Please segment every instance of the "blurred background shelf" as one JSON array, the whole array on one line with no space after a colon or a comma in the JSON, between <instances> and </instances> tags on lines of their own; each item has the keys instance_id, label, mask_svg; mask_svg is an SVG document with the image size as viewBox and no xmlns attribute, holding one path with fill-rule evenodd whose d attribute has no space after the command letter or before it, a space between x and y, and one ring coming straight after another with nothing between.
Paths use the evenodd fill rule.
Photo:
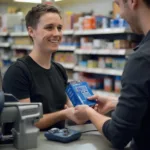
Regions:
<instances>
[{"instance_id":1,"label":"blurred background shelf","mask_svg":"<svg viewBox=\"0 0 150 150\"><path fill-rule=\"evenodd\" d=\"M28 36L28 32L10 32L10 36L15 37L19 37L22 36L20 37L27 36Z\"/></svg>"},{"instance_id":2,"label":"blurred background shelf","mask_svg":"<svg viewBox=\"0 0 150 150\"><path fill-rule=\"evenodd\" d=\"M92 35L107 34L118 34L127 33L131 33L131 30L126 28L107 28L105 29L101 29L87 30L79 30L74 32L75 35Z\"/></svg>"},{"instance_id":3,"label":"blurred background shelf","mask_svg":"<svg viewBox=\"0 0 150 150\"><path fill-rule=\"evenodd\" d=\"M73 69L74 68L74 64L72 63L66 63L58 62L66 69Z\"/></svg>"},{"instance_id":4,"label":"blurred background shelf","mask_svg":"<svg viewBox=\"0 0 150 150\"><path fill-rule=\"evenodd\" d=\"M12 45L12 49L20 50L21 49L30 50L28 51L32 50L33 46L31 45Z\"/></svg>"},{"instance_id":5,"label":"blurred background shelf","mask_svg":"<svg viewBox=\"0 0 150 150\"><path fill-rule=\"evenodd\" d=\"M76 49L76 47L74 46L65 46L61 45L60 47L59 45L58 51L75 51Z\"/></svg>"},{"instance_id":6,"label":"blurred background shelf","mask_svg":"<svg viewBox=\"0 0 150 150\"><path fill-rule=\"evenodd\" d=\"M93 54L96 55L116 55L123 56L131 54L133 51L132 49L95 49L97 50L94 49L90 50L80 49L76 49L75 52L75 54L82 55L86 55L84 54L89 55Z\"/></svg>"},{"instance_id":7,"label":"blurred background shelf","mask_svg":"<svg viewBox=\"0 0 150 150\"><path fill-rule=\"evenodd\" d=\"M0 37L3 37L8 36L8 32L0 32Z\"/></svg>"},{"instance_id":8,"label":"blurred background shelf","mask_svg":"<svg viewBox=\"0 0 150 150\"><path fill-rule=\"evenodd\" d=\"M3 42L2 44L0 41L0 47L2 48L6 48L10 47L11 44L7 42Z\"/></svg>"},{"instance_id":9,"label":"blurred background shelf","mask_svg":"<svg viewBox=\"0 0 150 150\"><path fill-rule=\"evenodd\" d=\"M106 96L112 96L119 97L120 95L120 94L112 92L107 92L103 90L92 90L94 94Z\"/></svg>"},{"instance_id":10,"label":"blurred background shelf","mask_svg":"<svg viewBox=\"0 0 150 150\"><path fill-rule=\"evenodd\" d=\"M103 68L89 68L85 67L75 66L74 69L74 71L83 72L92 73L99 74L110 75L121 76L123 72L122 70L109 69L105 68L101 69Z\"/></svg>"},{"instance_id":11,"label":"blurred background shelf","mask_svg":"<svg viewBox=\"0 0 150 150\"><path fill-rule=\"evenodd\" d=\"M74 31L72 30L64 30L63 33L63 35L73 35Z\"/></svg>"}]
</instances>

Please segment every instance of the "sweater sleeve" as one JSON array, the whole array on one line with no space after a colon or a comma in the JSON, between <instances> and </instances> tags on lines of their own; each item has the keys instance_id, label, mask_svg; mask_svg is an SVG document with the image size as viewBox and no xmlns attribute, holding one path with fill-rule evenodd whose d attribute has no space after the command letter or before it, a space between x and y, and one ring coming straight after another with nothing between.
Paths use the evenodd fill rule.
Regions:
<instances>
[{"instance_id":1,"label":"sweater sleeve","mask_svg":"<svg viewBox=\"0 0 150 150\"><path fill-rule=\"evenodd\" d=\"M129 59L127 64L126 64L124 72L122 78L122 86L121 95L120 95L118 104L115 110L112 115L112 119L108 121L105 122L103 126L103 132L106 137L112 144L115 148L119 148L120 149L125 147L137 133L137 132L140 128L142 120L145 114L148 107L149 94L150 76L150 69L146 69L149 68L149 62L140 55L139 56L133 56Z\"/></svg>"}]
</instances>

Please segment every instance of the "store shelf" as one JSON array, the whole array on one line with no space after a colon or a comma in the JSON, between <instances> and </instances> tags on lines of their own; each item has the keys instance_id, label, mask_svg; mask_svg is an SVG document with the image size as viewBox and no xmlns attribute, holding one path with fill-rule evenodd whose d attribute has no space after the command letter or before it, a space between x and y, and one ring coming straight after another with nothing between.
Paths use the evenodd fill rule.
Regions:
<instances>
[{"instance_id":1,"label":"store shelf","mask_svg":"<svg viewBox=\"0 0 150 150\"><path fill-rule=\"evenodd\" d=\"M93 54L96 55L117 55L122 56L127 55L131 53L132 53L133 50L131 49L95 49L89 50L85 49L87 50L83 49L76 49L75 52L75 54L82 55L86 54L87 55Z\"/></svg>"},{"instance_id":2,"label":"store shelf","mask_svg":"<svg viewBox=\"0 0 150 150\"><path fill-rule=\"evenodd\" d=\"M66 63L58 62L66 69L73 69L74 68L74 64L72 63Z\"/></svg>"},{"instance_id":3,"label":"store shelf","mask_svg":"<svg viewBox=\"0 0 150 150\"><path fill-rule=\"evenodd\" d=\"M75 66L74 69L74 71L83 72L92 73L99 74L112 75L121 76L123 71L122 70L118 70L105 68L101 69L103 68L90 68L78 66Z\"/></svg>"},{"instance_id":4,"label":"store shelf","mask_svg":"<svg viewBox=\"0 0 150 150\"><path fill-rule=\"evenodd\" d=\"M73 35L74 31L72 30L64 30L63 33L63 35Z\"/></svg>"},{"instance_id":5,"label":"store shelf","mask_svg":"<svg viewBox=\"0 0 150 150\"><path fill-rule=\"evenodd\" d=\"M94 94L96 94L106 96L112 96L119 97L120 94L119 93L109 92L101 90L92 90Z\"/></svg>"},{"instance_id":6,"label":"store shelf","mask_svg":"<svg viewBox=\"0 0 150 150\"><path fill-rule=\"evenodd\" d=\"M100 29L88 30L79 30L74 32L75 35L92 35L107 34L111 34L126 33L131 33L131 30L130 29L122 28L108 28L104 29Z\"/></svg>"},{"instance_id":7,"label":"store shelf","mask_svg":"<svg viewBox=\"0 0 150 150\"><path fill-rule=\"evenodd\" d=\"M58 51L75 51L76 47L74 46L62 46L64 45L60 46L59 47Z\"/></svg>"},{"instance_id":8,"label":"store shelf","mask_svg":"<svg viewBox=\"0 0 150 150\"><path fill-rule=\"evenodd\" d=\"M68 82L74 81L74 79L68 79Z\"/></svg>"},{"instance_id":9,"label":"store shelf","mask_svg":"<svg viewBox=\"0 0 150 150\"><path fill-rule=\"evenodd\" d=\"M10 47L10 43L4 42L6 43L0 43L0 47L5 48L6 48Z\"/></svg>"},{"instance_id":10,"label":"store shelf","mask_svg":"<svg viewBox=\"0 0 150 150\"><path fill-rule=\"evenodd\" d=\"M28 32L12 32L11 31L10 36L14 37L18 36L16 37L19 37L22 36L20 37L24 36L28 36Z\"/></svg>"},{"instance_id":11,"label":"store shelf","mask_svg":"<svg viewBox=\"0 0 150 150\"><path fill-rule=\"evenodd\" d=\"M19 49L32 50L33 46L31 45L12 45L12 47L10 48L15 49Z\"/></svg>"},{"instance_id":12,"label":"store shelf","mask_svg":"<svg viewBox=\"0 0 150 150\"><path fill-rule=\"evenodd\" d=\"M0 36L8 36L8 32L0 32Z\"/></svg>"}]
</instances>

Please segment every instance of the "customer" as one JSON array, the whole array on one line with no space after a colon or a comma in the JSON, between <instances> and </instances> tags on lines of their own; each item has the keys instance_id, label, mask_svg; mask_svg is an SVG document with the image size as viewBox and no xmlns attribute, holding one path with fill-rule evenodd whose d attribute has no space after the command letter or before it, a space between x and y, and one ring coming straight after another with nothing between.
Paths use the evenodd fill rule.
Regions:
<instances>
[{"instance_id":1,"label":"customer","mask_svg":"<svg viewBox=\"0 0 150 150\"><path fill-rule=\"evenodd\" d=\"M122 17L130 24L133 31L139 34L144 34L145 36L141 43L134 49L135 51L129 58L123 72L122 79L122 87L121 94L119 98L118 104L115 102L116 98L98 96L94 96L89 99L97 99L98 104L97 108L98 112L87 106L80 106L76 107L76 116L81 119L83 118L90 119L99 131L101 133L112 143L115 148L122 149L132 140L132 150L150 150L150 118L149 120L150 114L150 0L114 0L119 5L121 10L120 12ZM107 117L102 114L106 112L115 108L113 115L112 113L112 118Z\"/></svg>"},{"instance_id":2,"label":"customer","mask_svg":"<svg viewBox=\"0 0 150 150\"><path fill-rule=\"evenodd\" d=\"M63 27L62 22L62 18L59 11L56 7L43 4L39 4L31 9L27 14L25 18L26 22L27 31L33 42L33 48L30 54L14 63L7 71L4 77L3 84L3 89L5 93L10 93L19 99L20 102L41 102L43 105L44 117L35 125L41 129L48 129L52 127L56 127L63 128L64 126L64 121L67 117L75 121L77 119L73 117L74 108L70 106L72 106L72 104L66 95L65 90L67 83L67 75L65 70L62 65L52 61L51 59L53 52L56 52L61 41L62 37L62 31ZM68 109L64 109L65 105L71 108Z\"/></svg>"}]
</instances>

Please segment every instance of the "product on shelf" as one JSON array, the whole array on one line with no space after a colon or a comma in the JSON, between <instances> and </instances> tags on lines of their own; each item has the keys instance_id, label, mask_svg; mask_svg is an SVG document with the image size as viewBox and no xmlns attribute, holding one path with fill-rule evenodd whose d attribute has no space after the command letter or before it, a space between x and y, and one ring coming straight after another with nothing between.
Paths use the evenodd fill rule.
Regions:
<instances>
[{"instance_id":1,"label":"product on shelf","mask_svg":"<svg viewBox=\"0 0 150 150\"><path fill-rule=\"evenodd\" d=\"M101 57L99 57L98 60L98 68L105 68L106 67L105 64L105 58Z\"/></svg>"},{"instance_id":2,"label":"product on shelf","mask_svg":"<svg viewBox=\"0 0 150 150\"><path fill-rule=\"evenodd\" d=\"M87 63L87 67L90 68L97 68L98 66L98 62L95 60L88 60Z\"/></svg>"},{"instance_id":3,"label":"product on shelf","mask_svg":"<svg viewBox=\"0 0 150 150\"><path fill-rule=\"evenodd\" d=\"M98 79L94 78L84 78L84 82L85 80L89 85L91 89L102 89L103 87L103 79L102 78Z\"/></svg>"},{"instance_id":4,"label":"product on shelf","mask_svg":"<svg viewBox=\"0 0 150 150\"><path fill-rule=\"evenodd\" d=\"M78 65L82 67L87 67L88 62L83 60L84 61L80 61L79 60Z\"/></svg>"},{"instance_id":5,"label":"product on shelf","mask_svg":"<svg viewBox=\"0 0 150 150\"><path fill-rule=\"evenodd\" d=\"M13 44L18 45L32 45L33 44L30 38L28 37L17 37L13 38Z\"/></svg>"},{"instance_id":6,"label":"product on shelf","mask_svg":"<svg viewBox=\"0 0 150 150\"><path fill-rule=\"evenodd\" d=\"M61 52L57 52L54 56L54 60L57 62L70 63L74 63L75 61L73 53Z\"/></svg>"},{"instance_id":7,"label":"product on shelf","mask_svg":"<svg viewBox=\"0 0 150 150\"><path fill-rule=\"evenodd\" d=\"M83 22L83 29L86 30L92 29L96 29L96 21L94 16L85 16Z\"/></svg>"},{"instance_id":8,"label":"product on shelf","mask_svg":"<svg viewBox=\"0 0 150 150\"><path fill-rule=\"evenodd\" d=\"M113 89L113 81L111 77L105 77L104 80L104 90L108 92L111 92Z\"/></svg>"},{"instance_id":9,"label":"product on shelf","mask_svg":"<svg viewBox=\"0 0 150 150\"><path fill-rule=\"evenodd\" d=\"M121 77L120 76L116 76L115 79L114 85L114 89L115 93L120 93L121 89Z\"/></svg>"},{"instance_id":10,"label":"product on shelf","mask_svg":"<svg viewBox=\"0 0 150 150\"><path fill-rule=\"evenodd\" d=\"M115 19L111 19L110 22L110 27L113 28L120 28L125 27L126 28L130 28L128 23L123 19L121 18L119 14L117 14Z\"/></svg>"},{"instance_id":11,"label":"product on shelf","mask_svg":"<svg viewBox=\"0 0 150 150\"><path fill-rule=\"evenodd\" d=\"M67 46L65 47L69 46L80 47L80 43L78 38L69 36L63 36L62 41L60 45L61 46Z\"/></svg>"},{"instance_id":12,"label":"product on shelf","mask_svg":"<svg viewBox=\"0 0 150 150\"><path fill-rule=\"evenodd\" d=\"M126 49L131 48L131 42L127 40L114 40L114 48L117 49Z\"/></svg>"}]
</instances>

